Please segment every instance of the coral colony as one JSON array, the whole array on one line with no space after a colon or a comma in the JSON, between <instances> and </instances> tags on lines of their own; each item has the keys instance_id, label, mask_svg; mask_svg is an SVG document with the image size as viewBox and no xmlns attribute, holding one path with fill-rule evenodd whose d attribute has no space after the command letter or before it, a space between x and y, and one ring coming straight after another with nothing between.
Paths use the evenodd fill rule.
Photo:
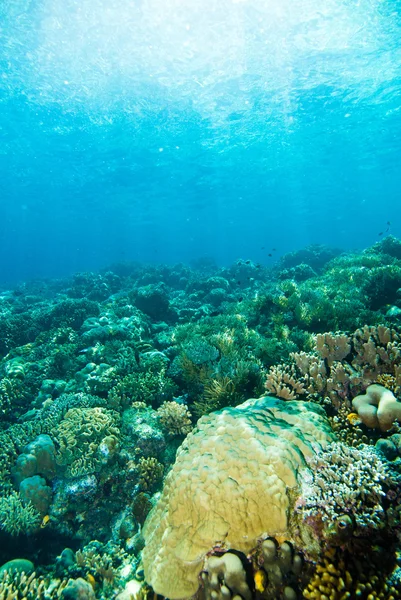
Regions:
<instances>
[{"instance_id":1,"label":"coral colony","mask_svg":"<svg viewBox=\"0 0 401 600\"><path fill-rule=\"evenodd\" d=\"M69 279L30 282L0 294L0 554L0 599L106 599L235 600L328 600L401 598L400 543L401 529L401 242L390 236L363 252L346 255L317 245L286 255L271 269L243 259L226 269L206 263L195 270L183 265L154 267L124 264L99 273L80 273Z\"/></svg>"}]
</instances>

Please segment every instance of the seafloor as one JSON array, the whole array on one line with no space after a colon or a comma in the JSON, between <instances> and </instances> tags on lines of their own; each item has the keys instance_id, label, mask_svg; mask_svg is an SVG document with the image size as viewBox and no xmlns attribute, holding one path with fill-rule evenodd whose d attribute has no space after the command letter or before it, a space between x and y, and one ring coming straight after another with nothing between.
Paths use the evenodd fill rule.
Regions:
<instances>
[{"instance_id":1,"label":"seafloor","mask_svg":"<svg viewBox=\"0 0 401 600\"><path fill-rule=\"evenodd\" d=\"M391 235L366 250L351 254L317 245L286 255L270 268L241 259L229 268L217 268L210 259L188 266L118 264L98 273L79 273L68 279L34 280L0 293L0 565L0 599L61 598L65 599L196 598L208 600L384 599L401 598L400 549L401 459L401 242Z\"/></svg>"}]
</instances>

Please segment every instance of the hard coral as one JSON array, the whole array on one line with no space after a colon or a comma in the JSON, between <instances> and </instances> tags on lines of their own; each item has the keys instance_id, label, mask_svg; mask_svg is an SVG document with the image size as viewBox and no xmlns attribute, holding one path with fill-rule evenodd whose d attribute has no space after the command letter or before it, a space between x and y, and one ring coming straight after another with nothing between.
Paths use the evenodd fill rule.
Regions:
<instances>
[{"instance_id":1,"label":"hard coral","mask_svg":"<svg viewBox=\"0 0 401 600\"><path fill-rule=\"evenodd\" d=\"M6 600L50 600L62 597L63 591L67 585L67 581L56 580L52 582L45 578L39 577L34 573L28 575L23 572L10 572L4 571L0 576L0 598Z\"/></svg>"},{"instance_id":2,"label":"hard coral","mask_svg":"<svg viewBox=\"0 0 401 600\"><path fill-rule=\"evenodd\" d=\"M102 455L98 452L101 442L108 436L114 435L118 437L119 414L114 411L104 409L99 407L94 408L72 408L66 412L63 419L54 430L54 436L59 446L56 459L58 464L66 468L66 476L71 477L95 472L101 463Z\"/></svg>"},{"instance_id":3,"label":"hard coral","mask_svg":"<svg viewBox=\"0 0 401 600\"><path fill-rule=\"evenodd\" d=\"M356 598L363 600L395 600L401 598L401 588L399 582L393 580L394 558L392 554L384 552L382 548L374 548L361 562L351 553L333 549L327 552L317 566L315 573L308 585L303 592L303 597L307 600L346 600Z\"/></svg>"},{"instance_id":4,"label":"hard coral","mask_svg":"<svg viewBox=\"0 0 401 600\"><path fill-rule=\"evenodd\" d=\"M32 533L38 528L40 521L40 514L30 502L25 504L23 502L20 495L14 491L7 496L0 497L0 528L10 535L15 536L22 534L28 534Z\"/></svg>"},{"instance_id":5,"label":"hard coral","mask_svg":"<svg viewBox=\"0 0 401 600\"><path fill-rule=\"evenodd\" d=\"M401 420L401 402L398 402L393 393L387 388L377 384L368 386L364 395L359 395L353 399L352 404L362 421L367 427L374 428L378 428L382 431L387 431L391 429L395 422Z\"/></svg>"},{"instance_id":6,"label":"hard coral","mask_svg":"<svg viewBox=\"0 0 401 600\"><path fill-rule=\"evenodd\" d=\"M146 580L156 592L173 599L189 597L197 591L199 584L198 577L203 568L205 556L214 549L234 549L246 554L256 547L259 538L263 535L287 534L291 528L290 517L291 496L289 491L298 485L297 477L300 467L305 466L306 457L313 455L316 448L323 447L334 439L322 410L317 405L282 401L275 398L265 397L258 400L250 400L235 408L228 408L200 419L195 430L189 434L177 454L176 462L166 479L162 495L144 526L143 532L146 544L142 555Z\"/></svg>"},{"instance_id":7,"label":"hard coral","mask_svg":"<svg viewBox=\"0 0 401 600\"><path fill-rule=\"evenodd\" d=\"M179 435L186 435L192 430L192 424L190 419L191 415L186 405L177 403L175 400L170 402L164 402L157 411L161 425L166 430L168 435L171 437Z\"/></svg>"},{"instance_id":8,"label":"hard coral","mask_svg":"<svg viewBox=\"0 0 401 600\"><path fill-rule=\"evenodd\" d=\"M386 495L390 489L394 499L399 495L400 482L398 477L387 470L386 463L380 453L370 446L362 446L358 448L351 448L341 443L334 443L308 460L308 469L303 471L302 478L301 493L297 503L297 508L305 519L316 529L327 543L331 543L332 538L345 542L353 536L366 535L384 528L387 521L386 512Z\"/></svg>"}]
</instances>

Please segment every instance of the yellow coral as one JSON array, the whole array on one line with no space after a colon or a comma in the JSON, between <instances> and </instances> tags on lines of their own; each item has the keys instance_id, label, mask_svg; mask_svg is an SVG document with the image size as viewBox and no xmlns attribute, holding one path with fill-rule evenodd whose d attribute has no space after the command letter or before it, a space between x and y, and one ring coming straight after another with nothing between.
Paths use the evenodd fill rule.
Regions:
<instances>
[{"instance_id":1,"label":"yellow coral","mask_svg":"<svg viewBox=\"0 0 401 600\"><path fill-rule=\"evenodd\" d=\"M184 435L188 434L192 428L192 424L190 419L191 414L186 405L173 401L166 401L161 405L157 411L161 424L166 430L169 436Z\"/></svg>"},{"instance_id":2,"label":"yellow coral","mask_svg":"<svg viewBox=\"0 0 401 600\"><path fill-rule=\"evenodd\" d=\"M374 549L366 556L361 569L361 563L350 553L344 553L336 548L327 551L321 563L317 565L315 573L303 593L303 597L307 600L346 600L356 598L368 600L395 600L401 598L401 591L391 583L391 574L393 566L394 555L389 555L383 571L382 558L376 556ZM379 556L383 549L378 549Z\"/></svg>"},{"instance_id":3,"label":"yellow coral","mask_svg":"<svg viewBox=\"0 0 401 600\"><path fill-rule=\"evenodd\" d=\"M246 554L255 548L262 535L287 535L290 526L289 521L292 497L290 490L297 486L297 476L301 466L305 466L305 457L313 454L313 448L322 447L334 438L322 409L310 403L296 402L284 402L276 398L265 397L257 400L250 400L235 408L230 407L200 419L195 430L190 433L178 451L175 464L166 479L161 497L146 521L143 531L145 546L142 554L146 581L159 593L171 599L186 598L196 593L205 557L216 546L235 549Z\"/></svg>"}]
</instances>

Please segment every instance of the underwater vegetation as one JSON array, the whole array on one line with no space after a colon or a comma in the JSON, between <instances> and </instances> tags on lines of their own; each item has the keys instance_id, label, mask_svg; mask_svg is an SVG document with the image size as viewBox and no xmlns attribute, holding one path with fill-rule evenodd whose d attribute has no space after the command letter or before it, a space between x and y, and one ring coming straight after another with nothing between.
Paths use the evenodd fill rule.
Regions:
<instances>
[{"instance_id":1,"label":"underwater vegetation","mask_svg":"<svg viewBox=\"0 0 401 600\"><path fill-rule=\"evenodd\" d=\"M34 281L0 293L0 569L0 598L144 599L157 594L172 600L196 597L200 600L392 599L401 598L400 544L401 540L401 242L390 236L362 252L349 254L316 245L285 255L272 269L241 259L230 267L115 265L102 272L77 274L69 279Z\"/></svg>"}]
</instances>

